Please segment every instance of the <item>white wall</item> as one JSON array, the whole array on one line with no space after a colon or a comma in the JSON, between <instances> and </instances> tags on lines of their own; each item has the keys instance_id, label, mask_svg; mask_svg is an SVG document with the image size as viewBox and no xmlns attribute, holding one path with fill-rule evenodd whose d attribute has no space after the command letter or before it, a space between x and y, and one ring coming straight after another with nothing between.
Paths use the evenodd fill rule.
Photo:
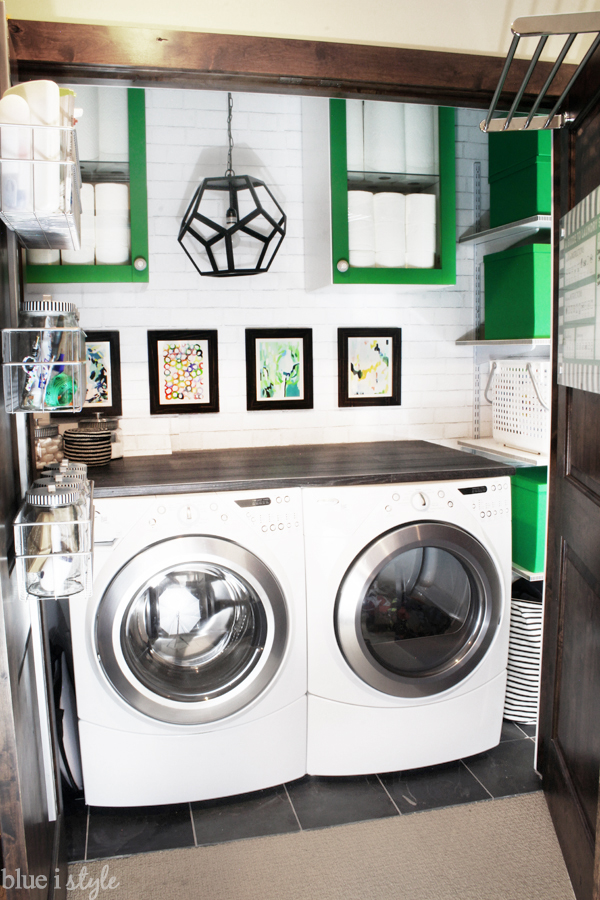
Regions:
<instances>
[{"instance_id":1,"label":"white wall","mask_svg":"<svg viewBox=\"0 0 600 900\"><path fill-rule=\"evenodd\" d=\"M597 0L441 0L380 0L375 5L359 0L303 0L302 4L279 0L223 0L219 3L201 3L196 0L172 0L167 5L161 0L104 0L101 5L80 0L6 0L6 13L13 18L60 22L80 22L112 25L149 26L192 31L272 36L444 50L481 54L504 55L510 43L510 24L516 17L596 10L598 6ZM568 57L569 61L580 53L582 44L579 39Z\"/></svg>"},{"instance_id":2,"label":"white wall","mask_svg":"<svg viewBox=\"0 0 600 900\"><path fill-rule=\"evenodd\" d=\"M75 301L80 311L84 329L119 329L121 342L123 413L126 455L238 446L470 436L472 430L473 350L455 345L455 340L471 330L473 322L473 248L457 246L457 285L425 288L417 286L333 287L310 293L304 289L304 261L301 144L301 101L298 97L234 94L234 170L262 178L272 188L288 216L288 233L269 273L253 277L216 279L199 277L176 240L181 218L201 177L226 170L226 93L155 89L146 91L150 257L149 285L37 285L29 287L29 295L47 292ZM218 329L221 413L180 416L149 416L146 330L178 327ZM246 408L244 328L304 326L313 328L315 406L314 410L248 412ZM343 410L337 407L337 327L378 325L402 327L402 406ZM457 234L473 227L473 160L482 160L483 204L487 209L487 139L478 128L481 114L473 111L457 111Z\"/></svg>"}]
</instances>

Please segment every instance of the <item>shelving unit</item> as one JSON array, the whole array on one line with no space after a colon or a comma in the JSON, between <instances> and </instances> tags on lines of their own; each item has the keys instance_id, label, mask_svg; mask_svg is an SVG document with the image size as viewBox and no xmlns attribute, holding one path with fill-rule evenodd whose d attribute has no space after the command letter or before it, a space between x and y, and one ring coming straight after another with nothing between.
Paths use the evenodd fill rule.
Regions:
<instances>
[{"instance_id":1,"label":"shelving unit","mask_svg":"<svg viewBox=\"0 0 600 900\"><path fill-rule=\"evenodd\" d=\"M532 573L525 569L513 563L512 568L513 573L526 580L531 582L544 581L544 573Z\"/></svg>"}]
</instances>

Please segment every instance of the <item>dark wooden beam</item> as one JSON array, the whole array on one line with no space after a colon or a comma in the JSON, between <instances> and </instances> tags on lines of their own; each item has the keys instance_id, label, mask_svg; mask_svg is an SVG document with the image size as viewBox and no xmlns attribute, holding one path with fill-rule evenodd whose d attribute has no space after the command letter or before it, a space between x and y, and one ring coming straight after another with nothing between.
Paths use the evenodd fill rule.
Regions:
<instances>
[{"instance_id":1,"label":"dark wooden beam","mask_svg":"<svg viewBox=\"0 0 600 900\"><path fill-rule=\"evenodd\" d=\"M195 88L305 94L344 97L375 95L385 98L484 108L488 107L502 68L503 59L489 56L327 42L176 31L159 29L9 20L11 51L19 80L47 77L62 81L94 81L111 80L147 86L173 86ZM506 84L507 99L520 85L527 63L516 59ZM537 67L525 100L535 96L547 76L550 64L542 63ZM548 102L557 99L574 67L568 66L555 81L548 94Z\"/></svg>"}]
</instances>

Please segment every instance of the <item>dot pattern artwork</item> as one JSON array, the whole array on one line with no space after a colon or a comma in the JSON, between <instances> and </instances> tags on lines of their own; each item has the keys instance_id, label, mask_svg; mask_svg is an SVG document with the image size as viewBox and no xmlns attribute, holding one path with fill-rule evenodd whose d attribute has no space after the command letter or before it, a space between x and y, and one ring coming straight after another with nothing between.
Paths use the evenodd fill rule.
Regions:
<instances>
[{"instance_id":1,"label":"dot pattern artwork","mask_svg":"<svg viewBox=\"0 0 600 900\"><path fill-rule=\"evenodd\" d=\"M186 403L195 404L210 401L208 355L208 341L203 340L195 341L158 341L160 404L179 404Z\"/></svg>"}]
</instances>

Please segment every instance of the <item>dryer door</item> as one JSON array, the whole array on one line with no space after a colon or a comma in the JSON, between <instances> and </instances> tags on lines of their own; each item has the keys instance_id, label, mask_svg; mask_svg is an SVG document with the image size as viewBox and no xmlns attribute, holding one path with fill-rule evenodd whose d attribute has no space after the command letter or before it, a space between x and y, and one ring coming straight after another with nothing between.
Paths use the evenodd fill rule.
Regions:
<instances>
[{"instance_id":1,"label":"dryer door","mask_svg":"<svg viewBox=\"0 0 600 900\"><path fill-rule=\"evenodd\" d=\"M202 536L187 536L164 540L143 550L124 565L107 587L98 606L95 627L96 651L108 680L130 706L151 717L175 724L198 724L219 720L245 707L270 684L281 664L288 638L288 615L283 591L271 571L253 553L226 539Z\"/></svg>"},{"instance_id":2,"label":"dryer door","mask_svg":"<svg viewBox=\"0 0 600 900\"><path fill-rule=\"evenodd\" d=\"M360 553L346 573L339 589L335 609L335 620L337 639L346 660L356 674L377 690L399 697L425 697L449 689L465 678L480 662L489 648L499 625L503 607L503 587L496 565L483 545L467 532L455 526L436 522L420 522L403 526L382 535Z\"/></svg>"}]
</instances>

